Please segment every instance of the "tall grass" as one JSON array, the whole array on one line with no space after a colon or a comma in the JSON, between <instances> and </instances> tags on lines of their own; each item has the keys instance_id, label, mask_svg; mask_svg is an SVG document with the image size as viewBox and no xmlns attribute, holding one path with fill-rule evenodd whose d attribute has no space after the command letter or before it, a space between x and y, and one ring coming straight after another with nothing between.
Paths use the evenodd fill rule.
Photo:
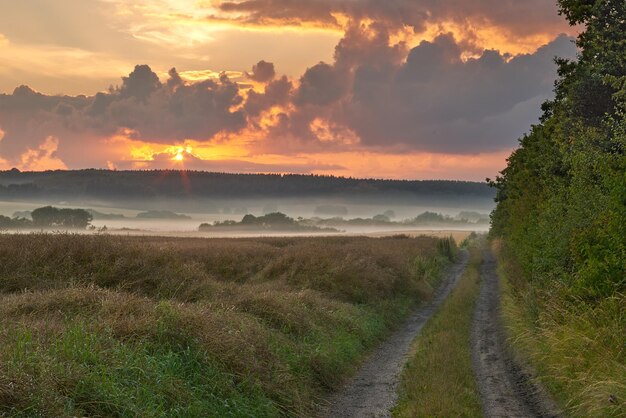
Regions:
<instances>
[{"instance_id":1,"label":"tall grass","mask_svg":"<svg viewBox=\"0 0 626 418\"><path fill-rule=\"evenodd\" d=\"M494 241L494 249L499 262L499 273L503 283L503 317L510 334L512 344L525 360L535 367L538 377L568 414L577 417L626 417L626 309L626 295L620 294L599 301L589 302L573 294L566 286L555 281L550 288L533 287L525 281L515 258L500 241Z\"/></svg>"},{"instance_id":2,"label":"tall grass","mask_svg":"<svg viewBox=\"0 0 626 418\"><path fill-rule=\"evenodd\" d=\"M29 235L0 235L0 416L177 416L220 417L307 416L314 413L317 403L358 366L359 360L408 314L415 305L431 296L431 283L444 263L437 239L425 237L355 238L191 239L37 234ZM419 268L421 262L429 265L428 269Z\"/></svg>"},{"instance_id":3,"label":"tall grass","mask_svg":"<svg viewBox=\"0 0 626 418\"><path fill-rule=\"evenodd\" d=\"M480 398L475 381L471 362L470 337L474 306L479 292L479 268L481 261L480 250L477 243L472 243L470 262L458 284L450 296L435 315L425 326L422 332L414 343L414 350L402 374L398 404L393 412L393 417L482 417Z\"/></svg>"}]
</instances>

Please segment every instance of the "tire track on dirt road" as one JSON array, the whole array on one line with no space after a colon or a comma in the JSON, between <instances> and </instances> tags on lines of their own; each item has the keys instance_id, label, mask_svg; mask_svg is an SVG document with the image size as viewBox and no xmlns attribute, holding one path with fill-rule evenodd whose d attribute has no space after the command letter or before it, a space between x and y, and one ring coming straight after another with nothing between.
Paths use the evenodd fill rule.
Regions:
<instances>
[{"instance_id":1,"label":"tire track on dirt road","mask_svg":"<svg viewBox=\"0 0 626 418\"><path fill-rule=\"evenodd\" d=\"M431 302L418 309L409 319L366 360L354 377L347 382L341 389L330 398L328 403L320 411L320 417L338 418L391 417L391 411L397 400L397 390L401 372L406 362L413 341L420 333L423 327L437 309L444 301L458 282L469 260L469 253L463 249L459 254L457 262L449 268L443 281L437 290Z\"/></svg>"},{"instance_id":2,"label":"tire track on dirt road","mask_svg":"<svg viewBox=\"0 0 626 418\"><path fill-rule=\"evenodd\" d=\"M485 417L560 417L558 410L543 390L534 384L531 376L514 358L507 345L505 331L500 318L500 296L499 281L496 271L496 261L491 251L486 247L483 252L483 261L480 269L481 279L481 288L474 315L474 322L471 335L472 361L481 397Z\"/></svg>"}]
</instances>

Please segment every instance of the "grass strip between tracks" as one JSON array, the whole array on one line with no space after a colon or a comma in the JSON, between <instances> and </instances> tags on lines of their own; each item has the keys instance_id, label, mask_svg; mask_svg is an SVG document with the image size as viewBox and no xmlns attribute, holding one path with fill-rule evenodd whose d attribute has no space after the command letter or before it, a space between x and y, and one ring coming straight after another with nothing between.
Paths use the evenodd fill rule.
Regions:
<instances>
[{"instance_id":1,"label":"grass strip between tracks","mask_svg":"<svg viewBox=\"0 0 626 418\"><path fill-rule=\"evenodd\" d=\"M421 334L414 343L414 351L403 372L400 385L399 401L393 412L394 417L461 416L468 417L481 416L480 396L474 378L471 360L470 343L470 335L474 308L479 293L480 283L479 267L481 262L480 248L475 241L470 247L471 258L466 270L455 289L436 315L427 323Z\"/></svg>"}]
</instances>

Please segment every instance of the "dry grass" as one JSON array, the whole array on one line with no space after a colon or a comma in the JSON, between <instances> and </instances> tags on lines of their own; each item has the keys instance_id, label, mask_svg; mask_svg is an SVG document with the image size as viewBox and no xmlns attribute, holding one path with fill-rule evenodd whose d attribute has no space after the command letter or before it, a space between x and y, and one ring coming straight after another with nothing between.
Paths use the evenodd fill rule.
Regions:
<instances>
[{"instance_id":1,"label":"dry grass","mask_svg":"<svg viewBox=\"0 0 626 418\"><path fill-rule=\"evenodd\" d=\"M403 372L400 389L400 398L397 406L393 412L394 417L482 417L480 397L475 381L471 360L470 345L470 335L474 308L479 292L479 268L481 261L480 249L475 244L471 250L470 262L459 283L450 296L435 315L426 325L414 344L414 351Z\"/></svg>"},{"instance_id":2,"label":"dry grass","mask_svg":"<svg viewBox=\"0 0 626 418\"><path fill-rule=\"evenodd\" d=\"M420 301L430 297L432 273L444 264L435 237L350 238L185 239L167 238L35 234L31 235L0 235L0 414L12 416L305 416L311 414L320 398L354 370L363 355L379 341Z\"/></svg>"},{"instance_id":3,"label":"dry grass","mask_svg":"<svg viewBox=\"0 0 626 418\"><path fill-rule=\"evenodd\" d=\"M513 345L527 362L533 365L537 372L539 380L544 384L568 415L579 417L626 417L626 310L626 295L618 295L592 304L568 294L567 289L555 283L548 289L537 289L523 280L523 275L512 257L503 250L501 241L495 241L494 249L499 261L499 274L503 279L503 314Z\"/></svg>"}]
</instances>

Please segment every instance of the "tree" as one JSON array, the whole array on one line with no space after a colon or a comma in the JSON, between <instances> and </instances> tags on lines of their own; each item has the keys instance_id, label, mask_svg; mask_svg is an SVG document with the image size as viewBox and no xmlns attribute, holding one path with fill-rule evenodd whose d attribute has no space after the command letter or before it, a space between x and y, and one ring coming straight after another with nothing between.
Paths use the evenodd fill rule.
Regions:
<instances>
[{"instance_id":1,"label":"tree","mask_svg":"<svg viewBox=\"0 0 626 418\"><path fill-rule=\"evenodd\" d=\"M82 209L60 209L50 206L34 209L31 215L34 226L43 228L54 227L61 227L73 229L85 229L93 219L91 214L87 211Z\"/></svg>"},{"instance_id":2,"label":"tree","mask_svg":"<svg viewBox=\"0 0 626 418\"><path fill-rule=\"evenodd\" d=\"M387 216L383 214L378 214L380 215L376 215L372 218L374 222L385 223L390 222L390 218Z\"/></svg>"},{"instance_id":3,"label":"tree","mask_svg":"<svg viewBox=\"0 0 626 418\"><path fill-rule=\"evenodd\" d=\"M250 214L246 214L242 219L241 224L244 225L252 225L257 224L257 219L254 215Z\"/></svg>"},{"instance_id":4,"label":"tree","mask_svg":"<svg viewBox=\"0 0 626 418\"><path fill-rule=\"evenodd\" d=\"M585 24L585 29L578 37L577 44L581 51L576 62L558 59L559 79L555 86L555 100L543 104L544 113L539 124L520 140L520 147L510 156L507 166L491 184L497 191L497 206L492 215L492 233L503 236L517 255L529 279L537 284L548 286L554 279L562 282L575 294L591 299L600 299L626 290L626 211L626 40L626 3L622 0L559 0L560 10L572 24Z\"/></svg>"}]
</instances>

